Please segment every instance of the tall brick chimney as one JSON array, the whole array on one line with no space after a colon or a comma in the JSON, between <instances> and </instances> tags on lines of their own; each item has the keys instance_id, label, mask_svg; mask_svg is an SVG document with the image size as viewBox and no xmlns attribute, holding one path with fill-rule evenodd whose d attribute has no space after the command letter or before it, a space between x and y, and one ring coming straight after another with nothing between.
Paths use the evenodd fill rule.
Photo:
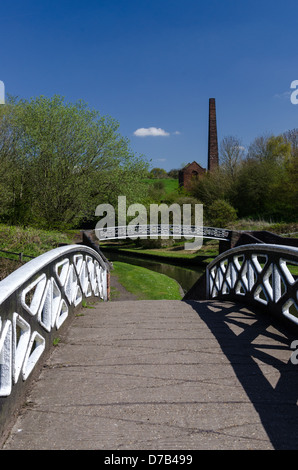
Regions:
<instances>
[{"instance_id":1,"label":"tall brick chimney","mask_svg":"<svg viewBox=\"0 0 298 470\"><path fill-rule=\"evenodd\" d=\"M209 124L208 147L208 171L212 172L214 169L218 168L219 163L218 152L217 126L216 119L216 112L215 99L210 97L209 102Z\"/></svg>"}]
</instances>

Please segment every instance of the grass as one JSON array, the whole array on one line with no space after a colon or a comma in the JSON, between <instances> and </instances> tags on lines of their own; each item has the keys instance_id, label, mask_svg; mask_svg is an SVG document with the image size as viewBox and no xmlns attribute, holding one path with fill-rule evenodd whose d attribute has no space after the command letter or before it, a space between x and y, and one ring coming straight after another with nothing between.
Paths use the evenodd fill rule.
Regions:
<instances>
[{"instance_id":1,"label":"grass","mask_svg":"<svg viewBox=\"0 0 298 470\"><path fill-rule=\"evenodd\" d=\"M118 277L119 282L127 291L132 293L140 300L158 300L162 299L171 300L181 300L182 297L178 283L174 280L162 274L154 272L145 268L120 262L113 262L114 269L111 274Z\"/></svg>"},{"instance_id":2,"label":"grass","mask_svg":"<svg viewBox=\"0 0 298 470\"><path fill-rule=\"evenodd\" d=\"M298 222L286 223L276 223L270 222L260 219L261 220L245 219L239 219L228 226L229 230L235 230L244 231L242 230L251 231L260 231L265 230L274 233L278 235L286 236L290 234L295 234L298 230ZM294 237L296 236L292 235Z\"/></svg>"},{"instance_id":3,"label":"grass","mask_svg":"<svg viewBox=\"0 0 298 470\"><path fill-rule=\"evenodd\" d=\"M179 186L178 179L164 179L164 185L166 193L167 194L174 192L174 191L178 190Z\"/></svg>"},{"instance_id":4,"label":"grass","mask_svg":"<svg viewBox=\"0 0 298 470\"><path fill-rule=\"evenodd\" d=\"M166 194L169 194L173 192L178 190L179 186L178 179L167 178L157 179L153 179L155 178L149 179L150 178L146 179L145 178L144 182L149 185L152 185L156 182L162 181L165 191Z\"/></svg>"},{"instance_id":5,"label":"grass","mask_svg":"<svg viewBox=\"0 0 298 470\"><path fill-rule=\"evenodd\" d=\"M57 247L61 243L71 243L71 235L69 235L55 231L49 231L37 229L30 227L25 228L16 226L11 226L0 224L0 250L9 251L19 253L23 253L28 256L35 257Z\"/></svg>"},{"instance_id":6,"label":"grass","mask_svg":"<svg viewBox=\"0 0 298 470\"><path fill-rule=\"evenodd\" d=\"M205 261L209 262L208 259L212 259L218 255L218 241L214 240L209 240L204 242L204 243L200 249L196 251L186 250L184 248L184 243L178 243L174 246L166 248L144 248L132 242L124 244L107 244L101 243L101 248L104 250L109 250L109 248L115 249L120 253L129 253L137 255L142 255L142 254L162 257L170 259L178 259L193 260L199 257L204 257Z\"/></svg>"},{"instance_id":7,"label":"grass","mask_svg":"<svg viewBox=\"0 0 298 470\"><path fill-rule=\"evenodd\" d=\"M58 346L61 340L61 338L59 337L55 338L54 338L53 342L53 346Z\"/></svg>"},{"instance_id":8,"label":"grass","mask_svg":"<svg viewBox=\"0 0 298 470\"><path fill-rule=\"evenodd\" d=\"M72 243L74 232L62 233L55 231L50 231L42 230L30 227L9 226L4 224L0 224L0 250L16 253L21 253L25 256L23 261L30 261L26 256L32 257L36 257L59 246L59 244L65 244ZM2 280L12 272L20 267L23 263L19 261L19 255L0 253L0 280Z\"/></svg>"}]
</instances>

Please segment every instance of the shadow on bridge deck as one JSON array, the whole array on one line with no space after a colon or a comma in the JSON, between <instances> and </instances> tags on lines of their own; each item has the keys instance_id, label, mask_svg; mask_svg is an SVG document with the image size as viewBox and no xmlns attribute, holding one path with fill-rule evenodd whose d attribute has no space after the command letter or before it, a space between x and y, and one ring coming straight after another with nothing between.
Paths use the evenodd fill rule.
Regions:
<instances>
[{"instance_id":1,"label":"shadow on bridge deck","mask_svg":"<svg viewBox=\"0 0 298 470\"><path fill-rule=\"evenodd\" d=\"M202 308L204 302L186 301L206 324L217 340L224 354L232 366L238 379L258 414L274 449L298 449L298 365L291 363L291 342L298 339L297 329L294 325L294 331L274 320L268 315L254 313L240 304L235 311L235 304L224 303L215 301L211 303L207 301L204 305L208 308Z\"/></svg>"}]
</instances>

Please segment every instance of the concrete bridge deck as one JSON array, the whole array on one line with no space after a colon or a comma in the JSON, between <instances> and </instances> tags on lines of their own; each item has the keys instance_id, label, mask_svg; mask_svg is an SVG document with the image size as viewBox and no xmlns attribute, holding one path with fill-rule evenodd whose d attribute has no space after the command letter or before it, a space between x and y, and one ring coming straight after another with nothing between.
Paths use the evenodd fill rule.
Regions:
<instances>
[{"instance_id":1,"label":"concrete bridge deck","mask_svg":"<svg viewBox=\"0 0 298 470\"><path fill-rule=\"evenodd\" d=\"M3 450L28 449L66 449L152 450L231 449L298 449L298 420L297 405L298 383L298 366L291 363L291 341L296 338L264 316L256 316L247 308L228 303L162 300L158 301L127 301L100 303L94 308L82 309L82 316L76 316L66 334L45 365L27 400L4 446Z\"/></svg>"}]
</instances>

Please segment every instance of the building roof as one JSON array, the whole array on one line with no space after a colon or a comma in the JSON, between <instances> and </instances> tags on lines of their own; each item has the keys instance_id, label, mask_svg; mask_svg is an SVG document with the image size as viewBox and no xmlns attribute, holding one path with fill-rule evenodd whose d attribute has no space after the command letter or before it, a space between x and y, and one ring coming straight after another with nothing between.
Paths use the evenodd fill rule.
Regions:
<instances>
[{"instance_id":1,"label":"building roof","mask_svg":"<svg viewBox=\"0 0 298 470\"><path fill-rule=\"evenodd\" d=\"M181 171L186 171L190 167L194 165L195 165L201 169L204 170L204 168L195 161L191 162L193 163L188 163L185 167L180 170Z\"/></svg>"}]
</instances>

